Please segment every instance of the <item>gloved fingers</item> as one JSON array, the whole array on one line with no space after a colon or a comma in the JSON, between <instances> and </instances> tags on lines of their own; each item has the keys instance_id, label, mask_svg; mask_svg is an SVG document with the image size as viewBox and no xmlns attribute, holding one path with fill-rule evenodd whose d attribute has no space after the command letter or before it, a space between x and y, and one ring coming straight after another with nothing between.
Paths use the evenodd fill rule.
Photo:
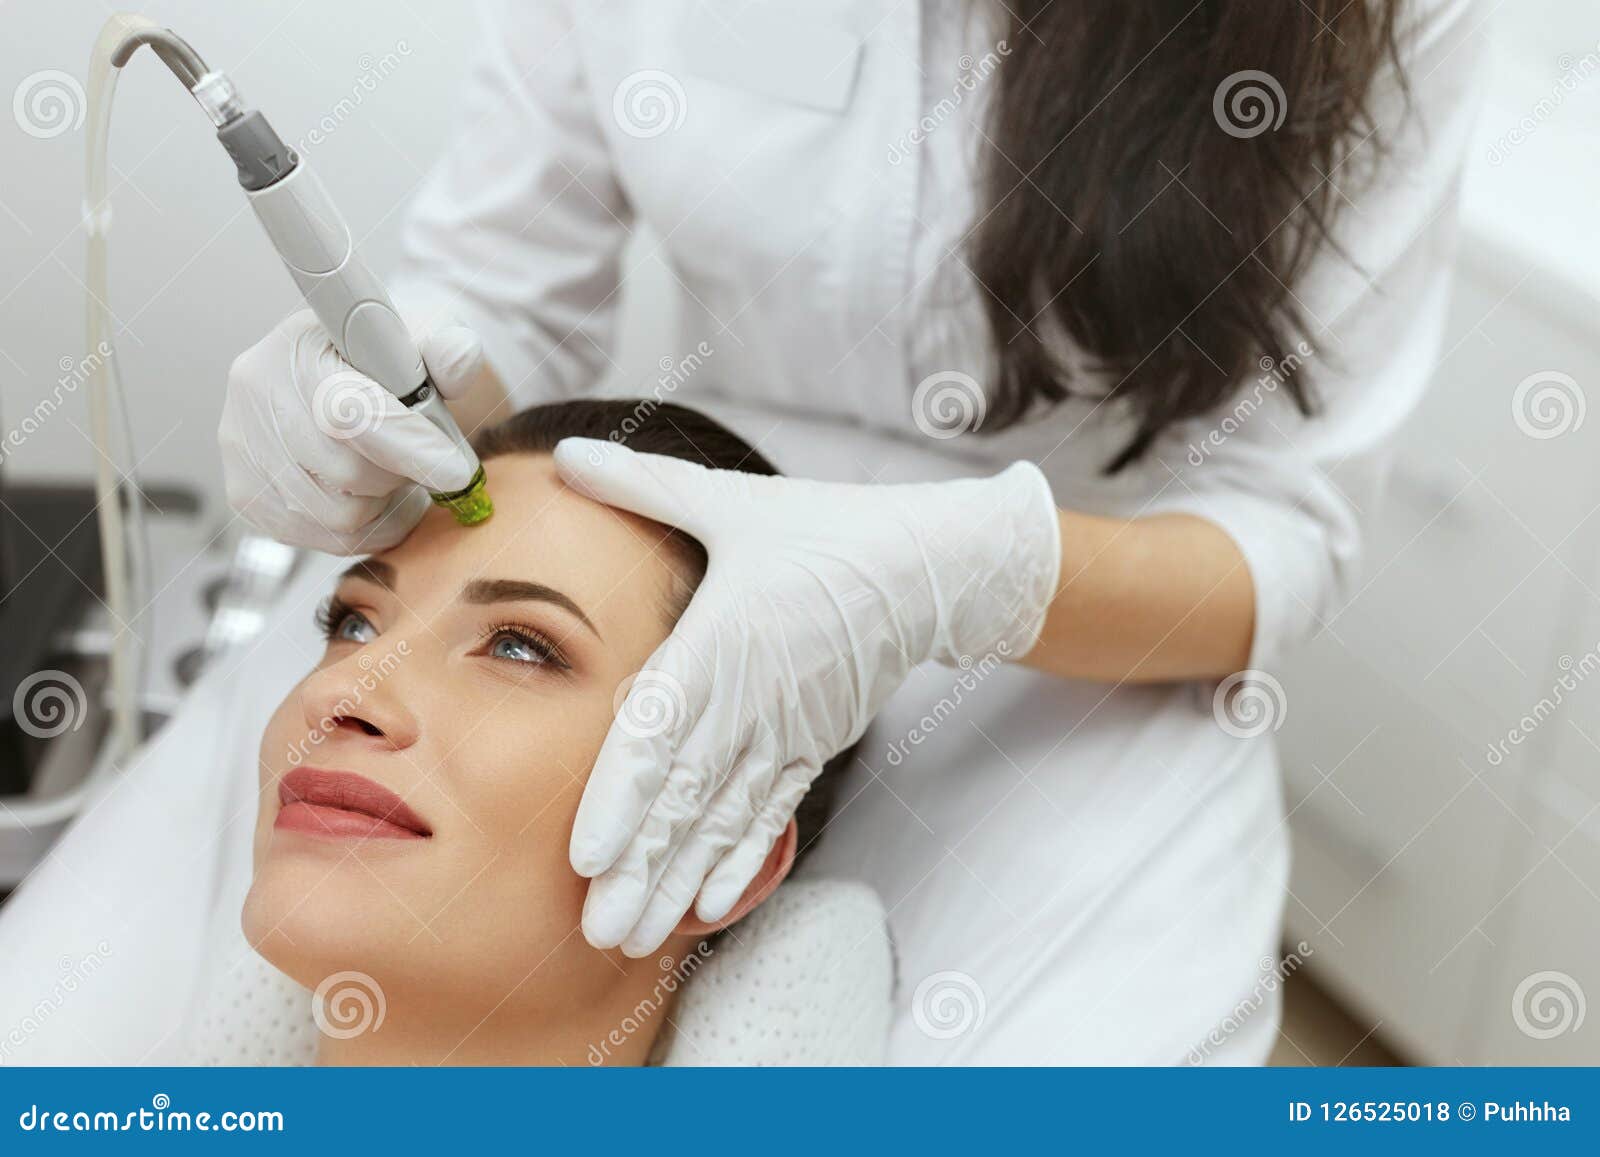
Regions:
<instances>
[{"instance_id":1,"label":"gloved fingers","mask_svg":"<svg viewBox=\"0 0 1600 1157\"><path fill-rule=\"evenodd\" d=\"M405 407L398 398L370 379L352 370L332 377L319 386L313 401L313 420L327 445L330 440L354 451L374 467L393 476L413 480L434 492L450 492L462 489L472 480L473 468L465 452L423 415ZM342 410L336 408L341 394L344 401ZM330 450L328 459L336 461L337 455Z\"/></svg>"},{"instance_id":2,"label":"gloved fingers","mask_svg":"<svg viewBox=\"0 0 1600 1157\"><path fill-rule=\"evenodd\" d=\"M607 870L641 830L641 826L663 788L681 750L691 747L695 740L716 742L712 733L722 727L720 716L706 720L712 680L711 660L716 647L714 631L692 605L675 630L652 655L642 670L618 687L615 700L616 715L591 772L575 817L569 848L570 863L580 875L594 877Z\"/></svg>"},{"instance_id":3,"label":"gloved fingers","mask_svg":"<svg viewBox=\"0 0 1600 1157\"><path fill-rule=\"evenodd\" d=\"M620 943L624 955L635 958L643 957L656 950L671 933L692 905L705 874L715 861L714 850L692 834L660 874L648 896L641 915Z\"/></svg>"},{"instance_id":4,"label":"gloved fingers","mask_svg":"<svg viewBox=\"0 0 1600 1157\"><path fill-rule=\"evenodd\" d=\"M565 483L589 498L680 529L703 539L704 517L716 487L710 480L716 472L693 463L657 455L637 453L618 443L597 439L571 437L560 440L552 456Z\"/></svg>"},{"instance_id":5,"label":"gloved fingers","mask_svg":"<svg viewBox=\"0 0 1600 1157\"><path fill-rule=\"evenodd\" d=\"M416 342L430 377L442 396L452 400L465 394L473 384L485 363L482 343L476 332L466 325L452 307L451 301L428 293L418 293L415 287L403 285L391 291L394 304L402 320Z\"/></svg>"},{"instance_id":6,"label":"gloved fingers","mask_svg":"<svg viewBox=\"0 0 1600 1157\"><path fill-rule=\"evenodd\" d=\"M405 480L396 478L389 493L376 496L348 495L328 488L324 480L289 459L269 474L244 442L225 432L225 478L230 506L282 542L341 555L369 553L389 548L404 539L429 508L428 496Z\"/></svg>"},{"instance_id":7,"label":"gloved fingers","mask_svg":"<svg viewBox=\"0 0 1600 1157\"><path fill-rule=\"evenodd\" d=\"M612 866L592 879L587 889L581 923L584 938L595 948L605 950L618 947L637 922L648 894L649 869L645 850L631 847Z\"/></svg>"},{"instance_id":8,"label":"gloved fingers","mask_svg":"<svg viewBox=\"0 0 1600 1157\"><path fill-rule=\"evenodd\" d=\"M681 764L674 766L634 835L609 867L591 881L583 914L583 932L593 946L607 949L624 943L640 922L657 889L664 872L691 831L698 806L706 793L707 769ZM695 890L690 888L679 913L686 910Z\"/></svg>"},{"instance_id":9,"label":"gloved fingers","mask_svg":"<svg viewBox=\"0 0 1600 1157\"><path fill-rule=\"evenodd\" d=\"M396 395L348 363L337 350L325 329L310 311L300 311L279 325L288 343L288 358L300 392L305 396L319 432L335 440L349 442L365 453L365 444L371 440L376 455L366 455L393 474L413 479L437 490L458 489L470 480L470 473L458 484L450 486L450 478L434 472L452 470L451 459L460 455L445 449L448 437L406 448L398 462L384 459L382 439L368 439L365 435L401 413L421 418L400 404ZM431 379L446 399L465 393L483 364L482 344L474 332L451 319L423 329L407 319ZM431 457L422 458L427 475L411 465L418 454L431 450ZM424 417L422 423L438 432ZM443 477L441 485L431 480Z\"/></svg>"},{"instance_id":10,"label":"gloved fingers","mask_svg":"<svg viewBox=\"0 0 1600 1157\"><path fill-rule=\"evenodd\" d=\"M349 365L339 354L326 330L310 310L300 310L286 318L230 365L219 439L229 503L251 522L286 543L342 554L384 549L403 539L425 512L428 500L409 483L414 479L435 491L457 491L470 482L473 468L469 456L421 414L407 409L393 394ZM458 326L444 326L425 340L439 376L454 384L482 356L475 337Z\"/></svg>"},{"instance_id":11,"label":"gloved fingers","mask_svg":"<svg viewBox=\"0 0 1600 1157\"><path fill-rule=\"evenodd\" d=\"M237 508L257 527L274 539L287 545L314 550L333 555L348 555L364 553L364 548L357 544L360 536L341 535L331 530L319 521L288 505L275 487L265 487L257 502L250 507Z\"/></svg>"},{"instance_id":12,"label":"gloved fingers","mask_svg":"<svg viewBox=\"0 0 1600 1157\"><path fill-rule=\"evenodd\" d=\"M336 554L348 553L339 536L289 507L282 490L265 475L254 471L229 467L225 472L225 485L229 506L251 524L271 537L288 545Z\"/></svg>"},{"instance_id":13,"label":"gloved fingers","mask_svg":"<svg viewBox=\"0 0 1600 1157\"><path fill-rule=\"evenodd\" d=\"M334 388L315 391L309 412L299 412L286 407L272 418L289 460L285 470L307 474L317 486L334 494L383 500L410 480L379 465L356 449L351 441L380 421L387 405L379 395L388 393L375 383L351 371L328 379Z\"/></svg>"},{"instance_id":14,"label":"gloved fingers","mask_svg":"<svg viewBox=\"0 0 1600 1157\"><path fill-rule=\"evenodd\" d=\"M707 923L717 923L729 914L759 872L777 838L789 824L806 792L821 770L821 764L811 759L800 759L786 766L778 777L773 789L745 831L708 875L696 906L696 917Z\"/></svg>"},{"instance_id":15,"label":"gloved fingers","mask_svg":"<svg viewBox=\"0 0 1600 1157\"><path fill-rule=\"evenodd\" d=\"M390 495L385 507L376 518L361 530L356 542L356 552L361 553L377 553L399 544L423 518L433 505L426 491L407 482Z\"/></svg>"},{"instance_id":16,"label":"gloved fingers","mask_svg":"<svg viewBox=\"0 0 1600 1157\"><path fill-rule=\"evenodd\" d=\"M274 530L280 514L278 493L243 433L243 423L237 411L244 405L231 393L225 401L218 432L218 438L225 492L229 506L252 524L270 533Z\"/></svg>"},{"instance_id":17,"label":"gloved fingers","mask_svg":"<svg viewBox=\"0 0 1600 1157\"><path fill-rule=\"evenodd\" d=\"M484 364L484 355L481 341L476 332L462 325L446 323L425 331L418 339L419 348L430 377L445 399L455 399L465 394L480 374Z\"/></svg>"},{"instance_id":18,"label":"gloved fingers","mask_svg":"<svg viewBox=\"0 0 1600 1157\"><path fill-rule=\"evenodd\" d=\"M389 498L348 495L327 489L316 477L303 470L288 465L274 477L273 484L285 509L301 521L319 529L340 546L334 553L347 554L379 549L363 545L363 532L383 516L389 503ZM318 549L329 550L328 546L322 544Z\"/></svg>"},{"instance_id":19,"label":"gloved fingers","mask_svg":"<svg viewBox=\"0 0 1600 1157\"><path fill-rule=\"evenodd\" d=\"M642 915L621 944L624 954L639 958L655 950L666 939L688 911L710 871L745 831L755 811L752 800L767 798L776 769L773 745L765 742L741 755L710 803L654 882Z\"/></svg>"}]
</instances>

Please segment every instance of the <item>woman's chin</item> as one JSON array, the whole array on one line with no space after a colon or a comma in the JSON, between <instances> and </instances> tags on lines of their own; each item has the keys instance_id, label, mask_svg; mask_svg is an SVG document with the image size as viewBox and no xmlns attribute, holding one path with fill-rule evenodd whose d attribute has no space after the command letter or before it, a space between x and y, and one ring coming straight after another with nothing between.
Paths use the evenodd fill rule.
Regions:
<instances>
[{"instance_id":1,"label":"woman's chin","mask_svg":"<svg viewBox=\"0 0 1600 1157\"><path fill-rule=\"evenodd\" d=\"M396 906L392 897L381 900L371 892L382 890L369 878L371 889L352 879L350 888L339 888L326 872L311 874L301 865L278 863L270 858L256 874L241 911L241 928L248 943L269 963L305 987L315 989L330 973L346 970L369 972L382 968L382 960L400 935L385 909Z\"/></svg>"}]
</instances>

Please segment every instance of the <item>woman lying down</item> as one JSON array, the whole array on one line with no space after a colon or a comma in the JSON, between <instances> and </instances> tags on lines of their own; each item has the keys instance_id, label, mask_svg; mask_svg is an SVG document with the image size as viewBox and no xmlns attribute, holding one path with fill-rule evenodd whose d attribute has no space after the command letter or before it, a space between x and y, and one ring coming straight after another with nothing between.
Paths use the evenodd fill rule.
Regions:
<instances>
[{"instance_id":1,"label":"woman lying down","mask_svg":"<svg viewBox=\"0 0 1600 1157\"><path fill-rule=\"evenodd\" d=\"M777 472L756 450L704 415L666 403L641 422L631 401L577 401L527 409L476 440L498 511L486 524L463 531L444 510L433 510L402 544L348 568L320 612L326 653L272 714L260 747L261 805L254 838L254 878L242 912L245 937L268 962L311 991L340 974L360 974L381 990L384 1013L377 1031L321 1033L317 1060L325 1064L641 1064L659 1056L680 998L700 961L775 892L820 833L843 759L830 763L733 913L717 927L686 917L660 951L640 960L589 946L579 928L587 884L568 864L568 839L583 788L627 684L669 632L705 573L705 551L686 535L586 499L560 483L549 453L564 436L606 438L624 428L631 448L756 474Z\"/></svg>"}]
</instances>

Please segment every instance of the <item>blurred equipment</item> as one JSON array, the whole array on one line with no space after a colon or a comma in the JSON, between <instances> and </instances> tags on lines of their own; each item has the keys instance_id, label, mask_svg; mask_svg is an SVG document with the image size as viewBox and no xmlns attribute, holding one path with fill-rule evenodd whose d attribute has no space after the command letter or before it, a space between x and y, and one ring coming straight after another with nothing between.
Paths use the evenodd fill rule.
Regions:
<instances>
[{"instance_id":1,"label":"blurred equipment","mask_svg":"<svg viewBox=\"0 0 1600 1157\"><path fill-rule=\"evenodd\" d=\"M8 643L0 653L0 690L10 711L0 728L0 895L20 882L45 855L92 794L117 775L121 753L113 736L110 666L117 636L137 631L151 641L143 655L136 733L138 743L153 737L177 710L189 687L207 667L257 640L265 624L264 609L278 597L300 563L301 553L265 538L213 533L198 517L199 504L193 491L155 488L142 494L149 549L148 573L154 596L117 632L105 596L101 555L93 520L95 496L89 487L8 487L0 512L0 552L4 597L0 605L0 633Z\"/></svg>"},{"instance_id":2,"label":"blurred equipment","mask_svg":"<svg viewBox=\"0 0 1600 1157\"><path fill-rule=\"evenodd\" d=\"M44 681L35 677L42 671L50 672L56 624L78 620L102 593L99 582L101 559L92 521L94 494L90 487L30 487L9 489L0 510L0 632L7 644L0 651L0 692L13 711L0 732L0 799L23 794L39 768L48 743L42 734L52 725L18 718L22 713L16 705L27 702Z\"/></svg>"}]
</instances>

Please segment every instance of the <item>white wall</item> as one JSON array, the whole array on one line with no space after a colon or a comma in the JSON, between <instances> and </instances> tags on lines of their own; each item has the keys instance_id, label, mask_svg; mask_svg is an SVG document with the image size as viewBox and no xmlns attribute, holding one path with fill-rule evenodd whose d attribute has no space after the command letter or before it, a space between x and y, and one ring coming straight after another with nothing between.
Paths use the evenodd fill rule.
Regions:
<instances>
[{"instance_id":1,"label":"white wall","mask_svg":"<svg viewBox=\"0 0 1600 1157\"><path fill-rule=\"evenodd\" d=\"M1513 0L1496 13L1496 36L1510 56L1521 58L1531 69L1558 70L1570 62L1562 59L1595 49L1600 30L1600 10L1592 0Z\"/></svg>"},{"instance_id":2,"label":"white wall","mask_svg":"<svg viewBox=\"0 0 1600 1157\"><path fill-rule=\"evenodd\" d=\"M226 370L230 360L296 304L291 284L263 239L203 114L154 56L143 52L123 71L112 127L113 207L111 291L123 377L134 403L133 427L145 481L186 480L204 487L222 510L214 438ZM269 3L228 0L147 0L143 12L187 38L210 62L227 70L287 140L298 140L348 99L361 105L307 152L352 224L372 265L387 269L395 258L403 206L442 143L473 40L472 6L459 0L327 0ZM7 431L56 387L61 361L79 357L83 346L83 127L42 140L23 131L14 116L0 114L0 424ZM62 70L85 84L90 46L111 6L77 0L6 0L6 36L0 37L0 95L11 100L27 78L44 69ZM88 477L94 452L86 440L87 405L82 389L6 460L12 476Z\"/></svg>"}]
</instances>

